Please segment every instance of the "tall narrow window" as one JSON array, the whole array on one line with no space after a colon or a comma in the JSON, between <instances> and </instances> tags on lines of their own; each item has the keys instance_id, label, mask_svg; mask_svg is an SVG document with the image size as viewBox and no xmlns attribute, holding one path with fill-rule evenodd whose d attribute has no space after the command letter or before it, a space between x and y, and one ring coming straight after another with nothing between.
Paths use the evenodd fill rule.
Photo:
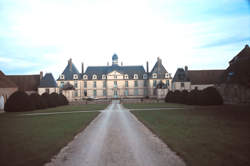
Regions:
<instances>
[{"instance_id":1,"label":"tall narrow window","mask_svg":"<svg viewBox=\"0 0 250 166\"><path fill-rule=\"evenodd\" d=\"M107 91L105 90L103 90L103 96L107 96Z\"/></svg>"},{"instance_id":2,"label":"tall narrow window","mask_svg":"<svg viewBox=\"0 0 250 166\"><path fill-rule=\"evenodd\" d=\"M84 90L84 96L87 96L87 90Z\"/></svg>"},{"instance_id":3,"label":"tall narrow window","mask_svg":"<svg viewBox=\"0 0 250 166\"><path fill-rule=\"evenodd\" d=\"M139 92L138 94L138 89L135 89L134 91L134 95L137 96L138 96Z\"/></svg>"},{"instance_id":4,"label":"tall narrow window","mask_svg":"<svg viewBox=\"0 0 250 166\"><path fill-rule=\"evenodd\" d=\"M138 87L138 81L136 79L134 82L134 87Z\"/></svg>"},{"instance_id":5,"label":"tall narrow window","mask_svg":"<svg viewBox=\"0 0 250 166\"><path fill-rule=\"evenodd\" d=\"M64 82L62 81L60 85L61 88L65 87L64 86Z\"/></svg>"},{"instance_id":6,"label":"tall narrow window","mask_svg":"<svg viewBox=\"0 0 250 166\"><path fill-rule=\"evenodd\" d=\"M125 87L128 87L128 81L125 81Z\"/></svg>"},{"instance_id":7,"label":"tall narrow window","mask_svg":"<svg viewBox=\"0 0 250 166\"><path fill-rule=\"evenodd\" d=\"M50 90L49 92L49 88L47 88L46 87L45 92L49 94Z\"/></svg>"},{"instance_id":8,"label":"tall narrow window","mask_svg":"<svg viewBox=\"0 0 250 166\"><path fill-rule=\"evenodd\" d=\"M157 81L155 79L153 82L153 87L156 87Z\"/></svg>"},{"instance_id":9,"label":"tall narrow window","mask_svg":"<svg viewBox=\"0 0 250 166\"><path fill-rule=\"evenodd\" d=\"M103 81L103 88L106 88L107 86L107 82L105 81Z\"/></svg>"},{"instance_id":10,"label":"tall narrow window","mask_svg":"<svg viewBox=\"0 0 250 166\"><path fill-rule=\"evenodd\" d=\"M84 88L87 88L87 81L84 81Z\"/></svg>"},{"instance_id":11,"label":"tall narrow window","mask_svg":"<svg viewBox=\"0 0 250 166\"><path fill-rule=\"evenodd\" d=\"M184 82L181 82L181 87L184 87Z\"/></svg>"},{"instance_id":12,"label":"tall narrow window","mask_svg":"<svg viewBox=\"0 0 250 166\"><path fill-rule=\"evenodd\" d=\"M128 89L125 89L124 94L126 96L128 96Z\"/></svg>"},{"instance_id":13,"label":"tall narrow window","mask_svg":"<svg viewBox=\"0 0 250 166\"><path fill-rule=\"evenodd\" d=\"M93 96L96 97L97 95L97 94L96 90L93 90Z\"/></svg>"},{"instance_id":14,"label":"tall narrow window","mask_svg":"<svg viewBox=\"0 0 250 166\"><path fill-rule=\"evenodd\" d=\"M96 88L96 81L93 82L93 87Z\"/></svg>"},{"instance_id":15,"label":"tall narrow window","mask_svg":"<svg viewBox=\"0 0 250 166\"><path fill-rule=\"evenodd\" d=\"M74 83L74 88L77 88L78 86L78 84L76 80Z\"/></svg>"},{"instance_id":16,"label":"tall narrow window","mask_svg":"<svg viewBox=\"0 0 250 166\"><path fill-rule=\"evenodd\" d=\"M114 86L116 89L117 85L117 81L114 81Z\"/></svg>"},{"instance_id":17,"label":"tall narrow window","mask_svg":"<svg viewBox=\"0 0 250 166\"><path fill-rule=\"evenodd\" d=\"M147 80L144 80L144 87L147 87Z\"/></svg>"},{"instance_id":18,"label":"tall narrow window","mask_svg":"<svg viewBox=\"0 0 250 166\"><path fill-rule=\"evenodd\" d=\"M76 89L74 92L74 96L77 97L78 95L78 91Z\"/></svg>"}]
</instances>

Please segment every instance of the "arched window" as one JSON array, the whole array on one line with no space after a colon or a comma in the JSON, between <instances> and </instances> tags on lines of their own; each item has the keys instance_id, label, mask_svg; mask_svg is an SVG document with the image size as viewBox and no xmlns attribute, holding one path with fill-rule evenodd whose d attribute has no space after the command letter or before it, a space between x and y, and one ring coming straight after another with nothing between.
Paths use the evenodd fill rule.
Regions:
<instances>
[{"instance_id":1,"label":"arched window","mask_svg":"<svg viewBox=\"0 0 250 166\"><path fill-rule=\"evenodd\" d=\"M138 79L138 74L134 74L134 79Z\"/></svg>"},{"instance_id":2,"label":"arched window","mask_svg":"<svg viewBox=\"0 0 250 166\"><path fill-rule=\"evenodd\" d=\"M64 75L62 75L64 74L60 75L60 79L64 79Z\"/></svg>"},{"instance_id":3,"label":"arched window","mask_svg":"<svg viewBox=\"0 0 250 166\"><path fill-rule=\"evenodd\" d=\"M74 74L73 77L73 79L78 79L78 75L76 74Z\"/></svg>"},{"instance_id":4,"label":"arched window","mask_svg":"<svg viewBox=\"0 0 250 166\"><path fill-rule=\"evenodd\" d=\"M94 74L92 77L92 79L97 79L97 75Z\"/></svg>"},{"instance_id":5,"label":"arched window","mask_svg":"<svg viewBox=\"0 0 250 166\"><path fill-rule=\"evenodd\" d=\"M88 77L86 74L83 76L83 80L84 78L85 80L89 78Z\"/></svg>"},{"instance_id":6,"label":"arched window","mask_svg":"<svg viewBox=\"0 0 250 166\"><path fill-rule=\"evenodd\" d=\"M153 73L152 76L152 78L157 78L157 74L155 73Z\"/></svg>"},{"instance_id":7,"label":"arched window","mask_svg":"<svg viewBox=\"0 0 250 166\"><path fill-rule=\"evenodd\" d=\"M103 74L102 77L102 79L106 79L106 75Z\"/></svg>"},{"instance_id":8,"label":"arched window","mask_svg":"<svg viewBox=\"0 0 250 166\"><path fill-rule=\"evenodd\" d=\"M143 79L147 79L147 77L148 79L147 74L143 74Z\"/></svg>"},{"instance_id":9,"label":"arched window","mask_svg":"<svg viewBox=\"0 0 250 166\"><path fill-rule=\"evenodd\" d=\"M124 79L129 79L128 75L126 73L124 76Z\"/></svg>"}]
</instances>

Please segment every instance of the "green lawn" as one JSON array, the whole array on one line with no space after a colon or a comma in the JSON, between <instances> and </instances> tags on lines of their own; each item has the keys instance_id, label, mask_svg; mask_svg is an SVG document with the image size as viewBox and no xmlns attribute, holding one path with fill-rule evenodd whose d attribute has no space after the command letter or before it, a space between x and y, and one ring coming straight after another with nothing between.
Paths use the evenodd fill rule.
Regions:
<instances>
[{"instance_id":1,"label":"green lawn","mask_svg":"<svg viewBox=\"0 0 250 166\"><path fill-rule=\"evenodd\" d=\"M246 106L227 106L196 107L186 107L186 109L174 110L156 110L132 111L133 114L154 132L164 141L185 160L188 165L193 166L219 166L223 165L228 166L246 166L250 165L250 109ZM135 104L130 104L129 108L143 108L142 104L139 105ZM148 104L146 104L144 108L148 108Z\"/></svg>"},{"instance_id":2,"label":"green lawn","mask_svg":"<svg viewBox=\"0 0 250 166\"><path fill-rule=\"evenodd\" d=\"M86 113L63 114L54 115L32 116L20 116L20 113L10 113L0 114L0 166L25 166L29 165L42 166L45 162L49 161L52 156L58 153L60 149L66 145L75 135L86 127L90 122L93 119L97 116L99 112L84 112ZM33 113L37 112L66 111L88 110L105 109L106 105L85 105L81 106L67 106L55 108L48 109L44 110L32 111Z\"/></svg>"},{"instance_id":3,"label":"green lawn","mask_svg":"<svg viewBox=\"0 0 250 166\"><path fill-rule=\"evenodd\" d=\"M152 108L165 108L169 107L172 108L181 107L179 108L186 107L191 107L183 104L169 103L140 103L138 104L124 104L123 103L124 107L131 109L137 109Z\"/></svg>"}]
</instances>

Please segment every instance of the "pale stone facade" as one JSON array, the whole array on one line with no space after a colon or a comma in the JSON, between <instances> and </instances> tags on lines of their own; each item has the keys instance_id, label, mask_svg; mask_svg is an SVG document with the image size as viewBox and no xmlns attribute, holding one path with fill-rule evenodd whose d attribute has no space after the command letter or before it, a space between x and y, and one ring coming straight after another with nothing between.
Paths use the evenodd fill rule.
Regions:
<instances>
[{"instance_id":1,"label":"pale stone facade","mask_svg":"<svg viewBox=\"0 0 250 166\"><path fill-rule=\"evenodd\" d=\"M166 71L161 62L161 59L158 59L154 67L151 72L145 71L143 66L118 66L118 58L115 54L112 59L113 61L112 66L88 67L85 73L84 72L80 73L78 71L70 59L64 71L57 80L57 84L59 88L61 93L65 94L69 101L91 98L132 98L157 97L157 93L156 86L161 82L166 85L166 89L170 89L172 81L171 74ZM64 88L67 83L73 86L73 89L67 90Z\"/></svg>"}]
</instances>

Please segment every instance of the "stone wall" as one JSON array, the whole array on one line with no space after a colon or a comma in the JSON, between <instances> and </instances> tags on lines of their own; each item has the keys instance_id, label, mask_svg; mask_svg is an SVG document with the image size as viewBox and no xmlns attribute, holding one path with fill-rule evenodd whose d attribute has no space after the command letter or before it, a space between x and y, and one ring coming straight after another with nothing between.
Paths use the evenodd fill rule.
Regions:
<instances>
[{"instance_id":1,"label":"stone wall","mask_svg":"<svg viewBox=\"0 0 250 166\"><path fill-rule=\"evenodd\" d=\"M250 102L250 88L245 87L237 84L224 84L220 85L217 85L216 87L218 91L219 91L223 98L225 104L249 104Z\"/></svg>"}]
</instances>

